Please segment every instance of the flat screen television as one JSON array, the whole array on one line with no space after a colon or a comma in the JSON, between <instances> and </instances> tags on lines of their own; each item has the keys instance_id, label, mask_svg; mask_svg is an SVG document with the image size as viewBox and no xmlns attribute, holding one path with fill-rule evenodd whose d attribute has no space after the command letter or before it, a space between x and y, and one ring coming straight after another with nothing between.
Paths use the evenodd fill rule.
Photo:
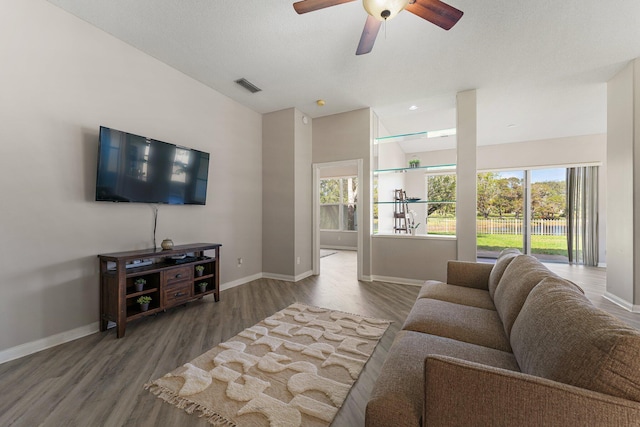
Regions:
<instances>
[{"instance_id":1,"label":"flat screen television","mask_svg":"<svg viewBox=\"0 0 640 427\"><path fill-rule=\"evenodd\" d=\"M101 126L99 140L96 192L96 201L152 203L167 204L184 204L205 205L207 189L209 161L209 154L207 153Z\"/></svg>"}]
</instances>

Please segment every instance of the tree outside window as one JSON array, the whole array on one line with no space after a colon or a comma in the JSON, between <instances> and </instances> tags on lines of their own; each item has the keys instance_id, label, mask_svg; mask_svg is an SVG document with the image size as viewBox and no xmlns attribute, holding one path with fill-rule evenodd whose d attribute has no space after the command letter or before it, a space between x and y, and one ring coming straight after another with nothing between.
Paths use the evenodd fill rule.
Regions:
<instances>
[{"instance_id":1,"label":"tree outside window","mask_svg":"<svg viewBox=\"0 0 640 427\"><path fill-rule=\"evenodd\" d=\"M351 177L329 178L320 180L320 230L347 231L357 231L356 209L358 188L357 187L357 177Z\"/></svg>"},{"instance_id":2,"label":"tree outside window","mask_svg":"<svg viewBox=\"0 0 640 427\"><path fill-rule=\"evenodd\" d=\"M426 221L428 234L456 235L456 230L455 224L456 218L456 174L438 174L436 175L427 175L427 216Z\"/></svg>"}]
</instances>

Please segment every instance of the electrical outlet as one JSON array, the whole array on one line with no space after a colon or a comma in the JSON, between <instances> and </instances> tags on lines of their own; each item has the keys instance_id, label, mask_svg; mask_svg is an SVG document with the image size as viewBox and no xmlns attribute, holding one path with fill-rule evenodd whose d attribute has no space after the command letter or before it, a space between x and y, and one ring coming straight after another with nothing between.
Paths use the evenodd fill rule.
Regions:
<instances>
[{"instance_id":1,"label":"electrical outlet","mask_svg":"<svg viewBox=\"0 0 640 427\"><path fill-rule=\"evenodd\" d=\"M242 259L241 257L237 259L237 266L240 267L241 267L241 266L243 262L243 257Z\"/></svg>"},{"instance_id":2,"label":"electrical outlet","mask_svg":"<svg viewBox=\"0 0 640 427\"><path fill-rule=\"evenodd\" d=\"M299 266L301 263L301 258L299 257L297 257L296 262Z\"/></svg>"}]
</instances>

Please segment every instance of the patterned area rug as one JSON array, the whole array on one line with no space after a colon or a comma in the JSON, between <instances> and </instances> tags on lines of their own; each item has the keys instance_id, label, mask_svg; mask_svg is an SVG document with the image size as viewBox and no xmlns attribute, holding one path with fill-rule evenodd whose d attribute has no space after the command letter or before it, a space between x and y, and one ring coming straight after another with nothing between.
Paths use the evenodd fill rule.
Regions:
<instances>
[{"instance_id":1,"label":"patterned area rug","mask_svg":"<svg viewBox=\"0 0 640 427\"><path fill-rule=\"evenodd\" d=\"M198 413L213 425L234 426L326 426L330 424L380 339L390 324L386 321L295 303L267 318L170 373L144 386L163 400L189 413Z\"/></svg>"}]
</instances>

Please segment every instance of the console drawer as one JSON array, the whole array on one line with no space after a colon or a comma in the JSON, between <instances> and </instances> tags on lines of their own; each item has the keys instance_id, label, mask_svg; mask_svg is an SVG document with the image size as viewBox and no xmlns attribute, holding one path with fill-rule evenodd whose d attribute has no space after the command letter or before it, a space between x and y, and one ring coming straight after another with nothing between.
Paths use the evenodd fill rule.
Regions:
<instances>
[{"instance_id":1,"label":"console drawer","mask_svg":"<svg viewBox=\"0 0 640 427\"><path fill-rule=\"evenodd\" d=\"M165 286L169 286L175 283L193 279L193 266L189 265L189 266L178 267L163 271L163 282Z\"/></svg>"},{"instance_id":2,"label":"console drawer","mask_svg":"<svg viewBox=\"0 0 640 427\"><path fill-rule=\"evenodd\" d=\"M171 306L180 304L191 298L193 294L192 292L193 288L192 282L188 281L184 281L165 287L164 294L164 303L166 307L171 307Z\"/></svg>"}]
</instances>

